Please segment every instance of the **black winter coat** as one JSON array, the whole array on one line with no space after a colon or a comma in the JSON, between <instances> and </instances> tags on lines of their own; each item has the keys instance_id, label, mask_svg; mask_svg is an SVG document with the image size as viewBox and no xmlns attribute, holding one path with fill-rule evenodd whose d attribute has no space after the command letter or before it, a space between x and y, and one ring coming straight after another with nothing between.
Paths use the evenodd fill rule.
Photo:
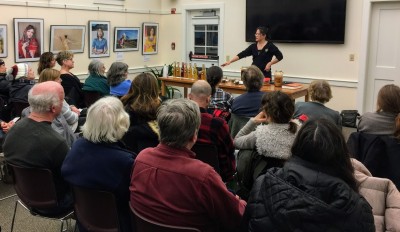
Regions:
<instances>
[{"instance_id":1,"label":"black winter coat","mask_svg":"<svg viewBox=\"0 0 400 232\"><path fill-rule=\"evenodd\" d=\"M274 168L258 178L251 192L243 222L246 231L252 231L256 232L265 231L305 231L309 232L332 231L354 231L371 232L375 231L374 222L372 211L370 206L364 198L354 191L342 180L332 175L328 174L326 169L303 160L297 157L293 157L290 161L286 162L283 168Z\"/></svg>"}]
</instances>

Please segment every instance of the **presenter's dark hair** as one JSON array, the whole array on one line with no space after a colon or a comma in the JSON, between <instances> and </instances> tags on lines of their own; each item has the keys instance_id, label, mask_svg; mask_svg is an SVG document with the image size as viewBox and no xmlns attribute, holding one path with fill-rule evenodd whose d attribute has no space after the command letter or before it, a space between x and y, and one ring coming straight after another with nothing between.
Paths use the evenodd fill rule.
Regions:
<instances>
[{"instance_id":1,"label":"presenter's dark hair","mask_svg":"<svg viewBox=\"0 0 400 232\"><path fill-rule=\"evenodd\" d=\"M358 192L357 182L354 176L354 169L351 162L347 146L343 134L335 124L329 120L321 118L322 119L311 120L307 120L300 129L295 139L291 149L292 155L299 157L302 159L320 166L322 170L326 170L342 180L350 186L354 191Z\"/></svg>"},{"instance_id":2,"label":"presenter's dark hair","mask_svg":"<svg viewBox=\"0 0 400 232\"><path fill-rule=\"evenodd\" d=\"M255 29L258 30L259 30L262 35L266 35L266 37L268 40L271 39L270 31L269 27L260 26Z\"/></svg>"}]
</instances>

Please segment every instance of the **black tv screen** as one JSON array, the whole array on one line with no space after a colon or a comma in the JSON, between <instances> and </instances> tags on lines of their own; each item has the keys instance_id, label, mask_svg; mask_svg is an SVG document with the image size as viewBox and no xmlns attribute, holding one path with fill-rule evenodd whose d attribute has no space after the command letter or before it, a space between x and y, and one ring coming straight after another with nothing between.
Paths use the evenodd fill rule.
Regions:
<instances>
[{"instance_id":1,"label":"black tv screen","mask_svg":"<svg viewBox=\"0 0 400 232\"><path fill-rule=\"evenodd\" d=\"M344 44L346 9L346 0L246 0L246 42L255 42L255 31L258 26L263 26L268 27L271 36L270 40L275 42L298 43L323 43Z\"/></svg>"}]
</instances>

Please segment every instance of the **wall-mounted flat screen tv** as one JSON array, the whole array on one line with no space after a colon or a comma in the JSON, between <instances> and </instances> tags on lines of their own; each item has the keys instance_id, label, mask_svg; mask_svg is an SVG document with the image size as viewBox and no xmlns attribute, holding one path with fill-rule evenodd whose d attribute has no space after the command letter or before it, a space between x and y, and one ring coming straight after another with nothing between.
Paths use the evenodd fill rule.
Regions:
<instances>
[{"instance_id":1,"label":"wall-mounted flat screen tv","mask_svg":"<svg viewBox=\"0 0 400 232\"><path fill-rule=\"evenodd\" d=\"M317 43L340 44L344 44L345 32L346 4L346 0L246 0L246 42L254 42L255 38L254 34L258 26L267 26L270 30L271 40L275 42L296 43Z\"/></svg>"}]
</instances>

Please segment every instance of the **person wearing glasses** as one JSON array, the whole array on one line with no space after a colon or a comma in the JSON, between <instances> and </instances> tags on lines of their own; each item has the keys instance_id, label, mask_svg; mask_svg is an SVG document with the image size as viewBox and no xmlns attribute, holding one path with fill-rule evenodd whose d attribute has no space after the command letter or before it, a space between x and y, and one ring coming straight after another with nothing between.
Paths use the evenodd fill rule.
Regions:
<instances>
[{"instance_id":1,"label":"person wearing glasses","mask_svg":"<svg viewBox=\"0 0 400 232\"><path fill-rule=\"evenodd\" d=\"M72 52L68 51L61 51L57 54L56 61L61 67L60 73L61 73L60 77L62 81L61 84L63 86L65 94L65 99L67 103L78 108L84 108L85 106L84 99L84 95L82 89L83 85L77 76L69 71L74 68L74 59L73 61L74 56ZM79 111L75 112L79 114Z\"/></svg>"},{"instance_id":2,"label":"person wearing glasses","mask_svg":"<svg viewBox=\"0 0 400 232\"><path fill-rule=\"evenodd\" d=\"M252 44L247 48L234 57L229 61L221 65L224 67L238 60L249 56L253 57L252 65L256 65L263 73L264 77L271 78L271 66L277 63L283 59L283 56L280 50L273 43L269 41L270 38L269 29L265 27L258 27L255 34L255 40L256 42Z\"/></svg>"}]
</instances>

